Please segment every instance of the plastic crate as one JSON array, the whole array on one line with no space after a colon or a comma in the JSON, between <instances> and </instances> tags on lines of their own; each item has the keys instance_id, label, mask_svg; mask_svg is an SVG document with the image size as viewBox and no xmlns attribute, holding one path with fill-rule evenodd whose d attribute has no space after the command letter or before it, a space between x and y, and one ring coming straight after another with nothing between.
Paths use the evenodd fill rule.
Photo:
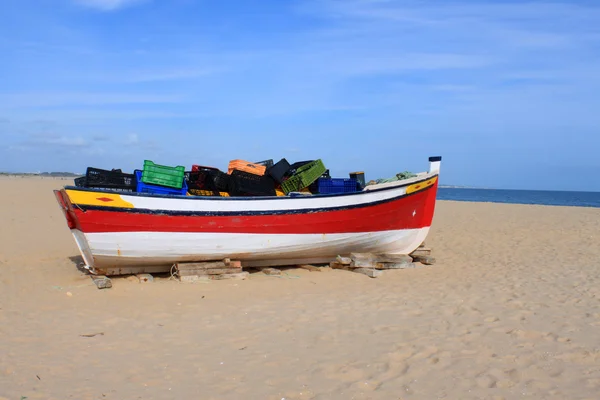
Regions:
<instances>
[{"instance_id":1,"label":"plastic crate","mask_svg":"<svg viewBox=\"0 0 600 400\"><path fill-rule=\"evenodd\" d=\"M301 166L297 169L295 174L286 180L281 184L282 190L287 194L296 191L300 191L306 188L320 177L326 170L326 169L321 159L319 159Z\"/></svg>"},{"instance_id":2,"label":"plastic crate","mask_svg":"<svg viewBox=\"0 0 600 400\"><path fill-rule=\"evenodd\" d=\"M74 185L78 187L87 187L86 178L84 175L83 177L75 178L74 181Z\"/></svg>"},{"instance_id":3,"label":"plastic crate","mask_svg":"<svg viewBox=\"0 0 600 400\"><path fill-rule=\"evenodd\" d=\"M219 191L216 187L214 180L214 176L215 170L211 169L201 169L195 171L185 172L185 178L188 187L188 191L194 190L203 191L207 191L212 192L216 195L218 195Z\"/></svg>"},{"instance_id":4,"label":"plastic crate","mask_svg":"<svg viewBox=\"0 0 600 400\"><path fill-rule=\"evenodd\" d=\"M228 191L230 178L231 176L219 170L218 170L214 172L213 177L213 181L215 185L215 186L219 191L224 192Z\"/></svg>"},{"instance_id":5,"label":"plastic crate","mask_svg":"<svg viewBox=\"0 0 600 400\"><path fill-rule=\"evenodd\" d=\"M192 170L193 172L203 170L218 170L218 168L214 167L205 166L197 165L192 165Z\"/></svg>"},{"instance_id":6,"label":"plastic crate","mask_svg":"<svg viewBox=\"0 0 600 400\"><path fill-rule=\"evenodd\" d=\"M360 171L358 172L353 172L349 174L350 179L355 179L357 180L358 190L363 190L366 185L365 180L365 176L364 172Z\"/></svg>"},{"instance_id":7,"label":"plastic crate","mask_svg":"<svg viewBox=\"0 0 600 400\"><path fill-rule=\"evenodd\" d=\"M320 178L315 182L316 186L316 191L321 194L342 193L348 193L357 191L357 179L331 178Z\"/></svg>"},{"instance_id":8,"label":"plastic crate","mask_svg":"<svg viewBox=\"0 0 600 400\"><path fill-rule=\"evenodd\" d=\"M285 175L287 177L293 176L297 171L298 169L307 164L314 162L316 160L310 160L306 161L302 161L291 164L288 170Z\"/></svg>"},{"instance_id":9,"label":"plastic crate","mask_svg":"<svg viewBox=\"0 0 600 400\"><path fill-rule=\"evenodd\" d=\"M230 176L228 193L229 192L231 196L275 196L275 182L268 176L262 176L238 170L234 170Z\"/></svg>"},{"instance_id":10,"label":"plastic crate","mask_svg":"<svg viewBox=\"0 0 600 400\"><path fill-rule=\"evenodd\" d=\"M148 193L168 195L181 195L186 196L188 190L187 183L182 178L182 186L180 189L169 187L150 184L145 183L142 181L143 171L137 170L136 169L135 174L137 184L136 191L140 193Z\"/></svg>"},{"instance_id":11,"label":"plastic crate","mask_svg":"<svg viewBox=\"0 0 600 400\"><path fill-rule=\"evenodd\" d=\"M120 169L105 170L92 167L88 167L86 171L85 182L85 186L88 187L112 189L117 189L133 191L136 187L134 175L132 174L123 173ZM81 178L78 178L78 182L82 182Z\"/></svg>"},{"instance_id":12,"label":"plastic crate","mask_svg":"<svg viewBox=\"0 0 600 400\"><path fill-rule=\"evenodd\" d=\"M264 175L266 170L266 166L237 159L239 160L234 160L230 161L228 168L228 174L232 174L233 171L236 170L258 175Z\"/></svg>"},{"instance_id":13,"label":"plastic crate","mask_svg":"<svg viewBox=\"0 0 600 400\"><path fill-rule=\"evenodd\" d=\"M141 180L143 183L163 186L179 189L181 189L184 182L185 167L181 166L174 167L159 165L149 160L145 160Z\"/></svg>"},{"instance_id":14,"label":"plastic crate","mask_svg":"<svg viewBox=\"0 0 600 400\"><path fill-rule=\"evenodd\" d=\"M271 167L267 169L266 174L275 180L275 182L280 183L284 180L286 174L291 167L288 161L284 158L278 162Z\"/></svg>"},{"instance_id":15,"label":"plastic crate","mask_svg":"<svg viewBox=\"0 0 600 400\"><path fill-rule=\"evenodd\" d=\"M274 164L273 159L268 159L263 161L255 162L255 164L257 164L265 166L267 169L273 166Z\"/></svg>"}]
</instances>

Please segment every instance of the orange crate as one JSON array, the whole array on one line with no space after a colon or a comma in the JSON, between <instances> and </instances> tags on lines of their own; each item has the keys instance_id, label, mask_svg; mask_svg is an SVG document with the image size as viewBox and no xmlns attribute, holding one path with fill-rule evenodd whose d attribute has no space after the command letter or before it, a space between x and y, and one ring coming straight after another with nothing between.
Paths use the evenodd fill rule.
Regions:
<instances>
[{"instance_id":1,"label":"orange crate","mask_svg":"<svg viewBox=\"0 0 600 400\"><path fill-rule=\"evenodd\" d=\"M234 169L253 174L261 176L265 174L266 170L266 166L237 159L239 160L234 160L230 161L228 168L228 174L232 173Z\"/></svg>"}]
</instances>

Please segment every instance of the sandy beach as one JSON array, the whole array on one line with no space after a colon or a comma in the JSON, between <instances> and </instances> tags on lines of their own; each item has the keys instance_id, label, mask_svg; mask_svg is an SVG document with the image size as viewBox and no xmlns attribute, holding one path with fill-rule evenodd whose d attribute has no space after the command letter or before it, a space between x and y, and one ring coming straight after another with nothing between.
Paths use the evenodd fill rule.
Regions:
<instances>
[{"instance_id":1,"label":"sandy beach","mask_svg":"<svg viewBox=\"0 0 600 400\"><path fill-rule=\"evenodd\" d=\"M599 399L600 388L600 209L449 202L438 202L432 229L426 242L438 261L435 265L416 269L389 271L376 280L353 272L325 269L319 273L290 268L281 278L255 273L247 280L186 284L164 278L143 284L127 278L114 278L112 289L98 290L89 277L77 269L78 251L51 190L73 182L69 179L1 177L0 206L0 399L287 399Z\"/></svg>"}]
</instances>

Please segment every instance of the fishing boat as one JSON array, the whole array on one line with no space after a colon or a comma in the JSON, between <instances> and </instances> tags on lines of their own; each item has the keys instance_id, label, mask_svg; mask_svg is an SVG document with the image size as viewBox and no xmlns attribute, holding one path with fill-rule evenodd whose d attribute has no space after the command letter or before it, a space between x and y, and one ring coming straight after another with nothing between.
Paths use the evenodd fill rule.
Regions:
<instances>
[{"instance_id":1,"label":"fishing boat","mask_svg":"<svg viewBox=\"0 0 600 400\"><path fill-rule=\"evenodd\" d=\"M246 197L222 197L167 195L116 191L68 186L54 192L87 269L96 274L113 275L136 273L166 272L174 263L219 260L226 258L241 260L243 267L257 267L295 265L305 263L327 263L339 255L347 255L352 252L381 252L395 254L410 254L423 242L428 234L434 214L441 157L429 157L429 170L407 179L378 184L367 185L361 192L307 195L300 193L286 196Z\"/></svg>"}]
</instances>

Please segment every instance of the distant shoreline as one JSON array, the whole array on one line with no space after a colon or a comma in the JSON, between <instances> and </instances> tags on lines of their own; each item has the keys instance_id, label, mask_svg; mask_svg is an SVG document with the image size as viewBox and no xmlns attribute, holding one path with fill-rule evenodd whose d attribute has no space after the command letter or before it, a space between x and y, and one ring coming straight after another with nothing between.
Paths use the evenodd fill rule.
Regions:
<instances>
[{"instance_id":1,"label":"distant shoreline","mask_svg":"<svg viewBox=\"0 0 600 400\"><path fill-rule=\"evenodd\" d=\"M4 176L27 177L50 177L71 178L75 178L80 177L86 174L78 174L67 172L52 172L30 173L22 173L4 172L0 172L0 176Z\"/></svg>"}]
</instances>

